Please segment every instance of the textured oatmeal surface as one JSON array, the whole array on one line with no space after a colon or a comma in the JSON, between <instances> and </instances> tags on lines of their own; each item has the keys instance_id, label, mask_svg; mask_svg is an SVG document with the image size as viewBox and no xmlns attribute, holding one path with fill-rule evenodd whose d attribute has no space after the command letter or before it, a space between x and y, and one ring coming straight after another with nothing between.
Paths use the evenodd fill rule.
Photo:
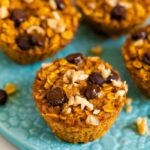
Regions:
<instances>
[{"instance_id":1,"label":"textured oatmeal surface","mask_svg":"<svg viewBox=\"0 0 150 150\"><path fill-rule=\"evenodd\" d=\"M35 106L32 96L32 84L35 76L35 72L40 69L41 65L41 62L27 66L23 66L16 64L2 53L0 51L0 71L1 69L0 78L0 87L3 89L8 82L13 83L17 86L17 92L12 95L10 95L7 103L4 107L0 107L0 133L6 136L7 138L21 149L25 150L27 149L36 150L43 149L52 150L50 149L58 150L62 149L63 150L74 150L78 149L87 150L109 150L107 149L116 150L120 149L123 150L131 149L134 150L139 150L143 149L149 150L150 144L149 136L140 136L137 132L136 126L134 124L139 116L143 118L143 117L148 116L148 122L149 118L150 103L149 99L144 96L136 86L133 81L130 77L124 65L123 60L121 56L121 46L124 42L124 37L119 38L118 40L106 39L101 38L96 34L91 31L86 25L82 25L79 30L78 34L73 42L61 52L57 54L54 58L61 58L66 56L70 53L74 52L81 52L88 56L90 55L89 50L93 47L98 45L102 47L103 51L102 59L103 59L111 64L120 72L122 79L127 81L129 88L128 96L133 99L132 105L134 110L130 113L127 113L123 110L115 123L105 136L93 142L90 142L86 144L69 144L66 142L60 140L54 135L40 116ZM42 62L42 63L52 61L54 60L52 59Z\"/></svg>"},{"instance_id":2,"label":"textured oatmeal surface","mask_svg":"<svg viewBox=\"0 0 150 150\"><path fill-rule=\"evenodd\" d=\"M127 69L128 69L132 77L135 81L138 86L149 96L150 96L150 26L146 26L145 28L139 29L132 34L127 40L124 45L123 50L123 55Z\"/></svg>"},{"instance_id":3,"label":"textured oatmeal surface","mask_svg":"<svg viewBox=\"0 0 150 150\"><path fill-rule=\"evenodd\" d=\"M123 33L125 33L131 29L132 27L132 29L136 26L142 23L148 18L150 10L150 1L148 0L77 0L77 3L86 20L95 28L109 35L115 35Z\"/></svg>"},{"instance_id":4,"label":"textured oatmeal surface","mask_svg":"<svg viewBox=\"0 0 150 150\"><path fill-rule=\"evenodd\" d=\"M30 1L26 0L4 0L0 2L0 44L5 51L11 58L20 63L26 64L41 60L51 56L66 46L73 38L75 33L76 33L79 21L80 15L76 10L71 0L34 0Z\"/></svg>"}]
</instances>

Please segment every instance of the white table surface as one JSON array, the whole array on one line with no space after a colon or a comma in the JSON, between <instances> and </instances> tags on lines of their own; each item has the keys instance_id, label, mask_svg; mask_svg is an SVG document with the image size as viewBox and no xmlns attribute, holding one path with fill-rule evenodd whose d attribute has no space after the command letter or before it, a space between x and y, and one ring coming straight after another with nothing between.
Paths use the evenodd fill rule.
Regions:
<instances>
[{"instance_id":1,"label":"white table surface","mask_svg":"<svg viewBox=\"0 0 150 150\"><path fill-rule=\"evenodd\" d=\"M1 135L0 136L0 150L18 150L15 146L10 143Z\"/></svg>"}]
</instances>

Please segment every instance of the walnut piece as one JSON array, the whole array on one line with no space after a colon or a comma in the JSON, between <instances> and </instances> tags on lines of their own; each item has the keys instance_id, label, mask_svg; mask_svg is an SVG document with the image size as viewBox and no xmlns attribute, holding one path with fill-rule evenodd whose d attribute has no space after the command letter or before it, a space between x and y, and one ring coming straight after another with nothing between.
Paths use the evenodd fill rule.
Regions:
<instances>
[{"instance_id":1,"label":"walnut piece","mask_svg":"<svg viewBox=\"0 0 150 150\"><path fill-rule=\"evenodd\" d=\"M96 117L92 115L88 115L86 119L86 123L91 125L98 126L99 124L99 119Z\"/></svg>"}]
</instances>

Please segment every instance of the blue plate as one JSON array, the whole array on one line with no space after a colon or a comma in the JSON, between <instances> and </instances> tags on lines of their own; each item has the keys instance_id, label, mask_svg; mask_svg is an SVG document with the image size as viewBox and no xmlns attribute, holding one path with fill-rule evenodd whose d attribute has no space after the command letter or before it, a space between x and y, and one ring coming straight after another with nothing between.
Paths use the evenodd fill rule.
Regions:
<instances>
[{"instance_id":1,"label":"blue plate","mask_svg":"<svg viewBox=\"0 0 150 150\"><path fill-rule=\"evenodd\" d=\"M126 37L121 37L115 40L102 38L95 33L89 28L86 25L82 24L77 35L72 43L59 53L53 58L49 60L43 61L46 62L51 61L55 58L63 57L70 53L77 52L82 52L86 55L91 55L89 49L96 45L101 45L104 51L101 57L107 61L115 67L121 74L123 79L126 80L129 86L129 91L128 96L134 98L133 107L133 111L129 114L123 110L119 117L113 126L107 134L102 138L93 142L90 142L86 144L72 144L64 142L59 139L52 133L43 120L40 115L36 107L32 97L32 85L35 75L36 71L40 68L42 62L26 66L19 65L15 63L6 56L0 51L0 87L2 88L6 83L11 82L17 85L18 91L13 95L9 97L8 103L4 106L0 107L0 133L4 135L9 140L22 150L74 150L78 149L87 150L130 150L128 149L137 150L146 150L150 149L150 137L146 136L141 136L137 134L136 128L134 124L138 116L145 117L150 115L150 101L146 100L146 99L137 88L134 83L131 79L124 65L121 53L121 47Z\"/></svg>"}]
</instances>

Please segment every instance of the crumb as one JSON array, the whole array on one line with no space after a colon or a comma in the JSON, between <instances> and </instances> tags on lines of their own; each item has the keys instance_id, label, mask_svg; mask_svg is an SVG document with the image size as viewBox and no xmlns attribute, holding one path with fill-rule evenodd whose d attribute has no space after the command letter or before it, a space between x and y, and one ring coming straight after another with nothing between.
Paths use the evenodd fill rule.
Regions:
<instances>
[{"instance_id":1,"label":"crumb","mask_svg":"<svg viewBox=\"0 0 150 150\"><path fill-rule=\"evenodd\" d=\"M125 110L127 113L131 113L133 109L132 105L131 105L133 100L131 99L133 98L127 98L125 102L125 107L126 105Z\"/></svg>"},{"instance_id":2,"label":"crumb","mask_svg":"<svg viewBox=\"0 0 150 150\"><path fill-rule=\"evenodd\" d=\"M125 105L131 105L133 100L132 98L127 98L125 102Z\"/></svg>"},{"instance_id":3,"label":"crumb","mask_svg":"<svg viewBox=\"0 0 150 150\"><path fill-rule=\"evenodd\" d=\"M133 109L134 108L130 105L126 107L126 111L127 113L131 113Z\"/></svg>"},{"instance_id":4,"label":"crumb","mask_svg":"<svg viewBox=\"0 0 150 150\"><path fill-rule=\"evenodd\" d=\"M144 134L148 133L149 129L148 128L148 122L146 117L142 118L143 117L138 117L137 121L136 122L137 127L139 135L140 134L141 135L146 135Z\"/></svg>"},{"instance_id":5,"label":"crumb","mask_svg":"<svg viewBox=\"0 0 150 150\"><path fill-rule=\"evenodd\" d=\"M102 53L102 48L100 46L96 46L91 49L90 50L92 54L97 55L101 55Z\"/></svg>"},{"instance_id":6,"label":"crumb","mask_svg":"<svg viewBox=\"0 0 150 150\"><path fill-rule=\"evenodd\" d=\"M4 89L8 95L10 95L16 92L17 90L17 89L16 85L15 85L11 83L7 83Z\"/></svg>"}]
</instances>

